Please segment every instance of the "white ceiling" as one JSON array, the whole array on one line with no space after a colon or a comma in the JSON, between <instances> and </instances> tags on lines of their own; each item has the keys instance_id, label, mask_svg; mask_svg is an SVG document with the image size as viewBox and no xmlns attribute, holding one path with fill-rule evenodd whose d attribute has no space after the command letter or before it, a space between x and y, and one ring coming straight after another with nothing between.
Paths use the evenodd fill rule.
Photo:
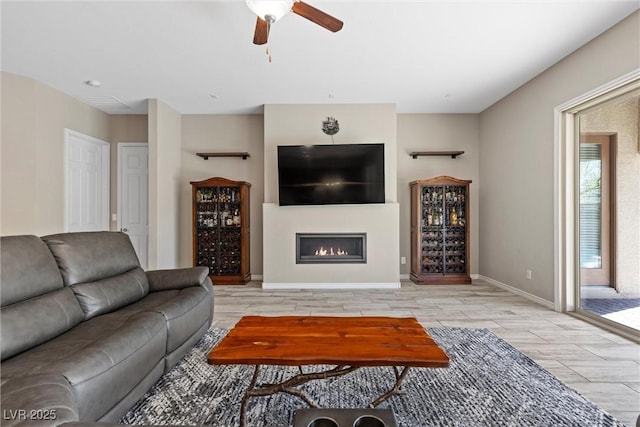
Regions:
<instances>
[{"instance_id":1,"label":"white ceiling","mask_svg":"<svg viewBox=\"0 0 640 427\"><path fill-rule=\"evenodd\" d=\"M306 0L310 4L344 21L344 30L334 34L292 13L273 25L269 44L273 59L270 64L264 47L251 44L256 18L241 0L215 1L1 1L2 70L31 77L111 113L126 114L146 113L146 98L159 98L183 114L261 113L263 104L292 103L396 103L399 113L478 113L638 9L640 2L627 0L398 1ZM103 84L97 90L82 83L92 78Z\"/></svg>"}]
</instances>

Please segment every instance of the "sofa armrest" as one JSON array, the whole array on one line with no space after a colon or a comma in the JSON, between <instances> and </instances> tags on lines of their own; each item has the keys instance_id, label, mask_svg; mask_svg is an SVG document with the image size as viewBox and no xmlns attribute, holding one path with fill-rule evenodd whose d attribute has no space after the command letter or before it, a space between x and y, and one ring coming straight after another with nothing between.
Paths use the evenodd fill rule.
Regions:
<instances>
[{"instance_id":1,"label":"sofa armrest","mask_svg":"<svg viewBox=\"0 0 640 427\"><path fill-rule=\"evenodd\" d=\"M149 289L151 292L175 289L181 289L196 286L202 286L211 281L208 277L209 269L206 267L194 267L188 268L162 270L155 270L146 272L149 283Z\"/></svg>"}]
</instances>

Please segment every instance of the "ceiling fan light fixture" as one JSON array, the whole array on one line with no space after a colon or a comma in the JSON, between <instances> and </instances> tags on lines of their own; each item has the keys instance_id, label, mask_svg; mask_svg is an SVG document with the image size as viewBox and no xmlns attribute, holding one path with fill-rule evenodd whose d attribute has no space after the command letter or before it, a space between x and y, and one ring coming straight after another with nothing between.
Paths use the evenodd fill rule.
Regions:
<instances>
[{"instance_id":1,"label":"ceiling fan light fixture","mask_svg":"<svg viewBox=\"0 0 640 427\"><path fill-rule=\"evenodd\" d=\"M292 0L246 0L247 7L260 18L271 24L275 22L291 11L294 1Z\"/></svg>"}]
</instances>

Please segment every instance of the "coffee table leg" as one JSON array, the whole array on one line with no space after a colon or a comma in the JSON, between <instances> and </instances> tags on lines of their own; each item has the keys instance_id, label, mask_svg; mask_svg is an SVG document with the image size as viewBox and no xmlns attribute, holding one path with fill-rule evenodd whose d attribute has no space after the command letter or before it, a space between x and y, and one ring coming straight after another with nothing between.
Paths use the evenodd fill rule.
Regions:
<instances>
[{"instance_id":1,"label":"coffee table leg","mask_svg":"<svg viewBox=\"0 0 640 427\"><path fill-rule=\"evenodd\" d=\"M358 369L358 367L341 365L327 371L303 373L300 367L300 373L278 384L265 384L257 385L257 381L259 376L260 365L255 365L254 373L241 402L240 423L240 427L246 427L246 412L250 398L271 395L276 393L283 392L298 397L311 407L318 407L318 405L307 395L301 390L295 388L312 380L325 379L345 375Z\"/></svg>"},{"instance_id":2,"label":"coffee table leg","mask_svg":"<svg viewBox=\"0 0 640 427\"><path fill-rule=\"evenodd\" d=\"M396 382L392 388L369 404L369 408L374 408L379 405L390 397L395 394L399 394L401 391L401 385L409 370L410 366L405 366L399 376L394 366L394 370L396 374Z\"/></svg>"},{"instance_id":3,"label":"coffee table leg","mask_svg":"<svg viewBox=\"0 0 640 427\"><path fill-rule=\"evenodd\" d=\"M394 366L392 367L395 375L396 381L398 380L401 373L401 372L397 366ZM402 384L399 384L397 394L404 394L404 392L402 390Z\"/></svg>"},{"instance_id":4,"label":"coffee table leg","mask_svg":"<svg viewBox=\"0 0 640 427\"><path fill-rule=\"evenodd\" d=\"M255 365L253 375L251 381L243 398L241 404L240 423L240 427L246 427L246 412L248 405L249 400L251 396L250 392L254 389L259 375L260 365Z\"/></svg>"}]
</instances>

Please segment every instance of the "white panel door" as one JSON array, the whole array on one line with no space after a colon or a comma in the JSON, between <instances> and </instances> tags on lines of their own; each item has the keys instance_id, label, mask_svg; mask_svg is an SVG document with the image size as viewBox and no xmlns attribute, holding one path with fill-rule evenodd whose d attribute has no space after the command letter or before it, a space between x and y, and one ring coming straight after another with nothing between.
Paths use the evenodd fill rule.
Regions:
<instances>
[{"instance_id":1,"label":"white panel door","mask_svg":"<svg viewBox=\"0 0 640 427\"><path fill-rule=\"evenodd\" d=\"M73 131L65 130L65 230L71 232L108 230L108 216L109 208L108 204L109 188L109 143Z\"/></svg>"},{"instance_id":2,"label":"white panel door","mask_svg":"<svg viewBox=\"0 0 640 427\"><path fill-rule=\"evenodd\" d=\"M119 178L118 182L119 194L119 224L120 230L128 234L138 256L141 266L146 270L148 258L148 145L141 143L119 143L118 147L119 153Z\"/></svg>"}]
</instances>

